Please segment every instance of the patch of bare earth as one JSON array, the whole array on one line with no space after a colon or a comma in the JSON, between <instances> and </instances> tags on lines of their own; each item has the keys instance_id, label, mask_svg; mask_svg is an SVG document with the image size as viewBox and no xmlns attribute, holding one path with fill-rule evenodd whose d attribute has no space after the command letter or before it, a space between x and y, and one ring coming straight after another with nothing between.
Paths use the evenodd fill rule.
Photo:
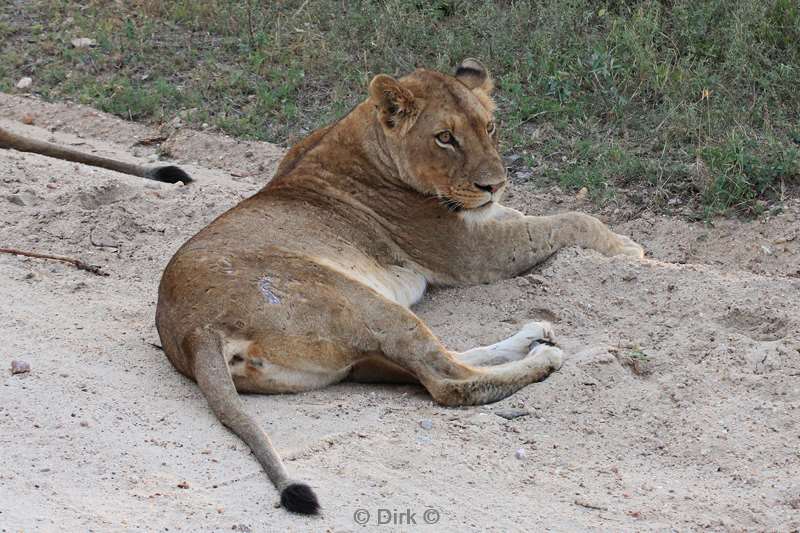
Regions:
<instances>
[{"instance_id":1,"label":"patch of bare earth","mask_svg":"<svg viewBox=\"0 0 800 533\"><path fill-rule=\"evenodd\" d=\"M566 249L526 276L491 285L433 291L416 310L452 348L463 349L505 338L530 319L553 320L568 357L561 371L495 405L458 409L439 408L420 388L345 384L298 396L247 396L244 401L270 434L293 474L315 486L325 510L321 518L301 518L275 507L277 495L244 445L215 420L195 384L178 375L158 349L153 317L159 274L177 247L209 221L264 185L282 152L277 147L188 131L158 131L82 108L0 95L1 126L118 157L155 161L153 138L198 180L188 187L170 186L39 156L0 150L0 246L76 257L102 267L110 276L96 276L64 264L0 254L0 393L0 531L230 530L363 531L352 516L360 508L370 511L374 527L378 509L411 510L419 526L428 507L441 513L435 531L715 529L720 530L797 530L800 526L800 239L797 235L800 207L796 202L775 218L748 222L722 219L711 226L645 213L628 220L610 213L609 222L647 247L650 260L641 262ZM533 215L589 206L555 191L517 186L509 203ZM530 415L506 421L492 411L513 408L528 410ZM30 363L30 372L11 375L11 359ZM31 127L19 122L26 113L34 119Z\"/></svg>"}]
</instances>

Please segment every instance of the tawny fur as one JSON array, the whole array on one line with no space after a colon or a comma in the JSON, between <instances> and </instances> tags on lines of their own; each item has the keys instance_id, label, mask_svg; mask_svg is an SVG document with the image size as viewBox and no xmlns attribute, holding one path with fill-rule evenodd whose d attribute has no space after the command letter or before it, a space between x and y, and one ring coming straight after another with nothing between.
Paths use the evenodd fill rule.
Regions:
<instances>
[{"instance_id":1,"label":"tawny fur","mask_svg":"<svg viewBox=\"0 0 800 533\"><path fill-rule=\"evenodd\" d=\"M559 368L562 352L552 345L552 330L548 324L530 324L506 342L460 354L446 349L409 308L430 285L459 285L491 282L523 273L561 248L578 245L605 253L642 257L642 248L589 216L575 213L533 218L498 204L507 180L492 125L491 79L477 60L467 60L454 77L421 69L399 80L380 74L370 85L370 97L334 125L317 131L289 151L269 185L215 220L186 243L169 262L160 285L157 324L165 352L178 371L197 380L218 418L246 441L280 491L292 483L268 439L235 396L237 391L268 393L301 392L350 378L368 381L409 381L422 383L436 401L447 406L495 402Z\"/></svg>"}]
</instances>

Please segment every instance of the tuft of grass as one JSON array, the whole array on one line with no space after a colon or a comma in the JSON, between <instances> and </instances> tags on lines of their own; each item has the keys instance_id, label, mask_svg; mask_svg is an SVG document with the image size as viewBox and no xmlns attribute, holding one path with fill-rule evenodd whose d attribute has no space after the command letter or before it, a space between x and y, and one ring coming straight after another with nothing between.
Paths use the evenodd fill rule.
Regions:
<instances>
[{"instance_id":1,"label":"tuft of grass","mask_svg":"<svg viewBox=\"0 0 800 533\"><path fill-rule=\"evenodd\" d=\"M624 351L617 349L612 349L611 353L615 356L620 365L626 368L635 375L642 377L646 377L653 373L656 365L653 357L649 354L643 351L642 347L638 345L628 345Z\"/></svg>"},{"instance_id":2,"label":"tuft of grass","mask_svg":"<svg viewBox=\"0 0 800 533\"><path fill-rule=\"evenodd\" d=\"M800 152L795 146L787 146L775 140L762 141L746 136L739 132L733 132L719 144L704 147L699 150L699 155L711 171L708 183L703 192L707 214L715 214L734 209L748 211L754 214L759 214L764 210L765 204L758 201L762 199L783 200L787 182L800 177Z\"/></svg>"},{"instance_id":3,"label":"tuft of grass","mask_svg":"<svg viewBox=\"0 0 800 533\"><path fill-rule=\"evenodd\" d=\"M437 0L426 2L403 0L236 2L229 0L133 0L126 2L31 0L0 4L0 90L11 91L18 78L31 75L35 91L45 98L84 102L129 119L160 123L178 116L195 128L205 123L233 135L290 145L313 129L338 118L365 96L368 80L377 73L401 74L421 65L449 72L463 57L480 57L495 74L504 151L521 155L513 165L530 179L552 180L568 188L586 187L599 203L621 189L645 189L653 206L696 201L707 215L732 211L753 214L761 203L779 200L781 185L796 182L794 150L800 142L800 4L795 0L603 0L515 0ZM69 44L73 37L95 38L97 48L77 50Z\"/></svg>"}]
</instances>

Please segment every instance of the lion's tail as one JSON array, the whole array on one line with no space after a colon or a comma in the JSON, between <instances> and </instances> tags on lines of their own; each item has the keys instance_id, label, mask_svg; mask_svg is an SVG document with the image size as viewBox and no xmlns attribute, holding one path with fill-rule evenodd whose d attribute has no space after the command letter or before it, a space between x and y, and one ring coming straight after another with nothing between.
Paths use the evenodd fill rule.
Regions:
<instances>
[{"instance_id":1,"label":"lion's tail","mask_svg":"<svg viewBox=\"0 0 800 533\"><path fill-rule=\"evenodd\" d=\"M289 511L301 514L316 514L320 508L316 495L308 485L290 479L280 458L269 438L252 416L247 413L236 389L222 351L218 337L211 334L206 334L193 339L199 342L193 342L194 368L195 379L213 411L220 421L243 440L249 447L272 482L280 492L281 505Z\"/></svg>"},{"instance_id":2,"label":"lion's tail","mask_svg":"<svg viewBox=\"0 0 800 533\"><path fill-rule=\"evenodd\" d=\"M21 136L0 127L0 148L13 149L20 151L40 154L45 156L103 168L152 180L168 183L176 183L180 181L187 184L193 180L186 172L175 166L149 167L108 158L62 146L37 139Z\"/></svg>"}]
</instances>

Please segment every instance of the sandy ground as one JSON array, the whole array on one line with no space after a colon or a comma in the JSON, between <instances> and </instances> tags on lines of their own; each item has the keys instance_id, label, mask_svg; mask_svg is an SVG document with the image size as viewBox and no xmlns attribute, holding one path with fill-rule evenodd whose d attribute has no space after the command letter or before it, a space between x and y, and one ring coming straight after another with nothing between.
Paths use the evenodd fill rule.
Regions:
<instances>
[{"instance_id":1,"label":"sandy ground","mask_svg":"<svg viewBox=\"0 0 800 533\"><path fill-rule=\"evenodd\" d=\"M198 179L191 187L169 186L43 157L0 150L0 245L72 256L101 266L110 276L101 277L58 263L0 254L0 531L462 531L691 530L796 530L800 529L800 204L794 199L780 215L757 221L718 220L713 226L643 213L630 220L624 205L601 213L619 232L628 233L648 249L648 261L640 262L574 249L563 250L530 275L492 285L433 291L416 309L449 346L459 350L505 338L530 318L552 320L568 355L562 371L496 405L459 409L439 408L419 387L341 385L297 396L246 396L247 407L261 420L294 474L314 486L325 509L321 518L297 518L276 507L277 495L244 445L214 419L195 384L181 377L152 343L158 343L153 317L160 272L179 245L218 214L258 189L268 179L282 152L274 146L179 130L163 146ZM155 147L136 144L158 132L77 106L50 105L0 94L0 120L5 127L122 158L154 160ZM508 204L533 214L592 207L553 190L517 185ZM377 525L379 509L412 512L417 526ZM508 422L493 412L513 407L531 414ZM31 373L11 375L11 359L28 361ZM353 519L359 508L371 513L365 528ZM35 120L32 127L18 122L28 113Z\"/></svg>"}]
</instances>

